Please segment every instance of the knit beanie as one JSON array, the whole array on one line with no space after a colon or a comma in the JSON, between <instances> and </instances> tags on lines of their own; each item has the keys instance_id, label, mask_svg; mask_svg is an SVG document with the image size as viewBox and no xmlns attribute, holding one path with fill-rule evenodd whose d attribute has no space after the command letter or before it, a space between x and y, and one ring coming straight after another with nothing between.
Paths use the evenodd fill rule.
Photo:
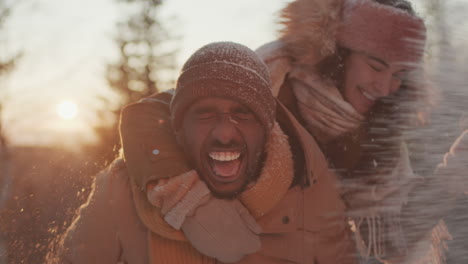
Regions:
<instances>
[{"instance_id":1,"label":"knit beanie","mask_svg":"<svg viewBox=\"0 0 468 264\"><path fill-rule=\"evenodd\" d=\"M177 131L180 127L185 113L190 106L195 102L200 99L208 97L218 97L233 100L242 104L251 110L266 129L267 132L272 128L275 116L276 103L270 89L271 85L269 73L267 67L257 54L247 47L240 44L229 42L216 42L204 46L195 52L187 61L182 68L170 106L173 127Z\"/></svg>"}]
</instances>

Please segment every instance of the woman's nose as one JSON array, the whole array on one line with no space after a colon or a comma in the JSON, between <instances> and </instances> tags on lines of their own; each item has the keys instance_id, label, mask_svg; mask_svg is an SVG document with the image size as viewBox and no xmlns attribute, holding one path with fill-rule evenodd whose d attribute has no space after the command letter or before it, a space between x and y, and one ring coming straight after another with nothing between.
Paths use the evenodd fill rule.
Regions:
<instances>
[{"instance_id":1,"label":"woman's nose","mask_svg":"<svg viewBox=\"0 0 468 264\"><path fill-rule=\"evenodd\" d=\"M401 80L395 78L391 72L383 72L379 77L376 83L376 94L379 98L382 97L386 97L388 96L397 90L401 84Z\"/></svg>"}]
</instances>

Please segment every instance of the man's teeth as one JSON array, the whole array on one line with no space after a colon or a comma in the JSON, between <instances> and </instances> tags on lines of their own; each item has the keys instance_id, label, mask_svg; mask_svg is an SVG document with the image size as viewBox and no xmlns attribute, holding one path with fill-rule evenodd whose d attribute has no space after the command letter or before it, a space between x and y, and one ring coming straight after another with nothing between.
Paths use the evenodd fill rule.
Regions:
<instances>
[{"instance_id":1,"label":"man's teeth","mask_svg":"<svg viewBox=\"0 0 468 264\"><path fill-rule=\"evenodd\" d=\"M240 152L212 152L208 154L213 160L220 161L230 161L238 159L240 156Z\"/></svg>"}]
</instances>

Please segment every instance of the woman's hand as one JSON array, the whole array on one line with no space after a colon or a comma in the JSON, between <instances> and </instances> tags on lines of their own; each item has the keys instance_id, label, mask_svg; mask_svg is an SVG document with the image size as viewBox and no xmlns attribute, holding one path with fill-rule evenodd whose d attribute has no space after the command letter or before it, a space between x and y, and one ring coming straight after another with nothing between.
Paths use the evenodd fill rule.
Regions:
<instances>
[{"instance_id":1,"label":"woman's hand","mask_svg":"<svg viewBox=\"0 0 468 264\"><path fill-rule=\"evenodd\" d=\"M465 130L455 141L451 147L449 152L445 154L443 163L438 166L436 173L438 176L445 177L445 181L447 185L448 191L457 195L463 194L468 194L468 130Z\"/></svg>"}]
</instances>

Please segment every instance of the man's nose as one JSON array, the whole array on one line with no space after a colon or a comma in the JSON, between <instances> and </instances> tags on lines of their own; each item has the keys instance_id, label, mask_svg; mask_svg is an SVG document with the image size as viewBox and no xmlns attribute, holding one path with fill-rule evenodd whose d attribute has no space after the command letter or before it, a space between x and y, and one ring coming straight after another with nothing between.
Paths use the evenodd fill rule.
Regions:
<instances>
[{"instance_id":1,"label":"man's nose","mask_svg":"<svg viewBox=\"0 0 468 264\"><path fill-rule=\"evenodd\" d=\"M214 139L215 139L220 143L224 144L228 144L232 142L235 138L237 134L237 130L236 125L229 115L223 115L218 121L212 131L212 135Z\"/></svg>"}]
</instances>

